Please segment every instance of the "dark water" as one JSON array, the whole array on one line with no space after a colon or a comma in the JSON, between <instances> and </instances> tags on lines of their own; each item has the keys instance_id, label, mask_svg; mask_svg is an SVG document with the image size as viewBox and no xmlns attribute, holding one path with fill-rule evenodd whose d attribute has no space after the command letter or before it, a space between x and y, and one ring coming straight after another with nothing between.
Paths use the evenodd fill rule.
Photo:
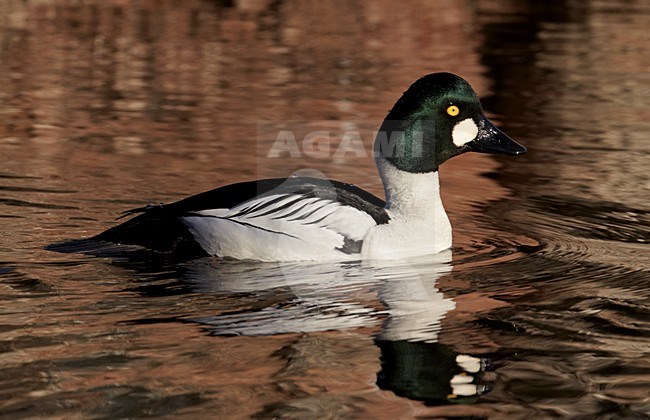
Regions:
<instances>
[{"instance_id":1,"label":"dark water","mask_svg":"<svg viewBox=\"0 0 650 420\"><path fill-rule=\"evenodd\" d=\"M640 418L650 418L650 273L648 246L650 238L650 105L649 5L646 1L470 2L411 2L396 9L394 2L168 1L8 1L0 1L0 415L7 418L225 417L346 418ZM259 121L313 121L314 129L359 130L368 148L372 133L399 94L419 75L443 69L467 77L506 132L529 148L528 156L496 160L475 154L457 158L442 167L443 197L454 228L454 250L435 256L388 263L273 264L202 259L179 265L53 253L43 248L53 242L95 234L110 226L121 210L149 203L166 202L222 184L271 175L283 175L300 166L382 193L371 159L349 155L299 159L263 159L270 140L258 132Z\"/></svg>"}]
</instances>

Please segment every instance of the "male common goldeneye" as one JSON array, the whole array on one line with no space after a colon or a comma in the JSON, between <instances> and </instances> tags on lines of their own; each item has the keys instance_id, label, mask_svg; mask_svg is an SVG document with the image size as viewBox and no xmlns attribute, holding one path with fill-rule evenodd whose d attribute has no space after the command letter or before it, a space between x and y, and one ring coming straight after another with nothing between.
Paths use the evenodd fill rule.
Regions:
<instances>
[{"instance_id":1,"label":"male common goldeneye","mask_svg":"<svg viewBox=\"0 0 650 420\"><path fill-rule=\"evenodd\" d=\"M351 184L323 179L304 177L259 180L228 185L169 204L133 209L126 214L141 213L135 217L94 237L90 240L137 245L164 253L182 254L186 257L206 255L266 261L386 259L432 254L450 248L452 241L451 227L440 197L438 167L450 158L468 151L513 155L524 154L526 149L505 135L486 118L477 95L464 79L449 73L432 73L421 78L411 85L389 112L376 137L374 147L375 160L385 189L386 202Z\"/></svg>"}]
</instances>

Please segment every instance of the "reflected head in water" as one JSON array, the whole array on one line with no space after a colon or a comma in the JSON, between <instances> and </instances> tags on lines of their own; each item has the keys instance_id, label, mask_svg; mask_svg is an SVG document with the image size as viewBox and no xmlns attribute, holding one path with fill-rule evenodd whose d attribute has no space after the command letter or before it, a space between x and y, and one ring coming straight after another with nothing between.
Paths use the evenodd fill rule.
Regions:
<instances>
[{"instance_id":1,"label":"reflected head in water","mask_svg":"<svg viewBox=\"0 0 650 420\"><path fill-rule=\"evenodd\" d=\"M377 384L380 388L393 391L396 395L422 401L429 405L437 405L451 403L474 403L480 395L488 390L488 386L481 383L482 372L486 369L486 362L478 357L456 353L449 347L439 343L375 340L376 345L381 349L381 370L377 376Z\"/></svg>"}]
</instances>

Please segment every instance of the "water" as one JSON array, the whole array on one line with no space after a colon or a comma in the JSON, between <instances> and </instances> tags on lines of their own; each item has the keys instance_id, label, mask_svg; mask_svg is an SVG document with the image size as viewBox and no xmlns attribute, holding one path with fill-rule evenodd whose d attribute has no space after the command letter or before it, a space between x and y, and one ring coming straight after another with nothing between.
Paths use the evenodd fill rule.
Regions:
<instances>
[{"instance_id":1,"label":"water","mask_svg":"<svg viewBox=\"0 0 650 420\"><path fill-rule=\"evenodd\" d=\"M390 2L231 2L11 1L0 2L0 412L5 418L67 417L338 417L647 418L650 414L650 351L648 242L650 235L648 120L648 3L643 1L563 1L542 5L501 1L410 3L396 10ZM226 183L288 173L301 165L382 194L371 159L353 156L295 159L263 159L269 139L258 135L258 121L319 121L313 125L336 131L357 128L366 142L400 93L419 75L442 69L467 77L506 132L529 148L528 156L502 159L465 154L442 167L443 198L454 228L454 250L435 256L391 263L273 264L202 259L181 265L52 253L43 248L53 242L95 234L111 226L120 211L150 203L167 202Z\"/></svg>"}]
</instances>

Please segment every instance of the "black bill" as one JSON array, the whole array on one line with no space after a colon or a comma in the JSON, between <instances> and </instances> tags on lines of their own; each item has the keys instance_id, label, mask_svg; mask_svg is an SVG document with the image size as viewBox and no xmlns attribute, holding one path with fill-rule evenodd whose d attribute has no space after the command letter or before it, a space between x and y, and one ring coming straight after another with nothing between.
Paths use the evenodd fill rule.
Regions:
<instances>
[{"instance_id":1,"label":"black bill","mask_svg":"<svg viewBox=\"0 0 650 420\"><path fill-rule=\"evenodd\" d=\"M482 153L500 154L509 155L518 155L527 153L527 149L506 135L490 122L487 118L483 117L479 124L479 130L475 139L466 144L466 148L471 151Z\"/></svg>"}]
</instances>

